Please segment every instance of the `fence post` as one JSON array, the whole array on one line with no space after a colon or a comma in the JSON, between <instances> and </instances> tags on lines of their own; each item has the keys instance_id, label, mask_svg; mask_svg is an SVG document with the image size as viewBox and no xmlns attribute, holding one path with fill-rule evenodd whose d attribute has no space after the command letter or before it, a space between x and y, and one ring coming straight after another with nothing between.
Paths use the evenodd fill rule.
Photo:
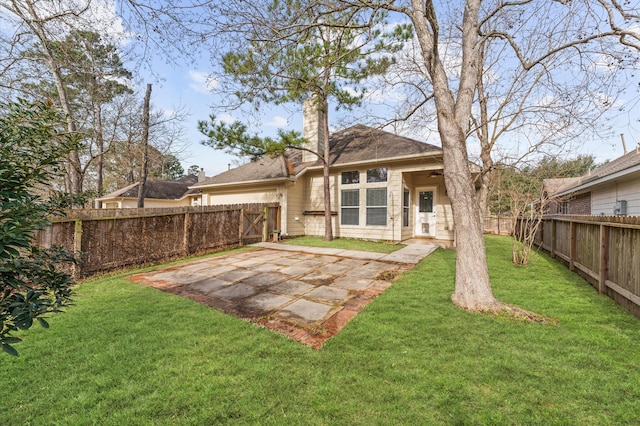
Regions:
<instances>
[{"instance_id":1,"label":"fence post","mask_svg":"<svg viewBox=\"0 0 640 426\"><path fill-rule=\"evenodd\" d=\"M83 234L82 220L76 220L74 225L74 230L73 251L76 256L81 252L82 248L82 232ZM74 264L72 268L72 274L77 277L81 274L81 264Z\"/></svg>"},{"instance_id":2,"label":"fence post","mask_svg":"<svg viewBox=\"0 0 640 426\"><path fill-rule=\"evenodd\" d=\"M572 219L570 222L570 236L569 265L571 271L575 271L574 261L576 257L577 246L576 243L576 224Z\"/></svg>"},{"instance_id":3,"label":"fence post","mask_svg":"<svg viewBox=\"0 0 640 426\"><path fill-rule=\"evenodd\" d=\"M281 220L282 222L281 213L281 206L279 203L278 206L276 208L276 222L274 226L275 229L280 229L282 234L283 227L282 226Z\"/></svg>"},{"instance_id":4,"label":"fence post","mask_svg":"<svg viewBox=\"0 0 640 426\"><path fill-rule=\"evenodd\" d=\"M263 242L264 242L268 241L269 237L268 233L269 227L269 207L265 206L263 210Z\"/></svg>"},{"instance_id":5,"label":"fence post","mask_svg":"<svg viewBox=\"0 0 640 426\"><path fill-rule=\"evenodd\" d=\"M556 245L557 237L557 222L556 220L552 218L551 221L551 239L550 254L552 258L556 257L555 251L556 253L556 249L557 243ZM543 226L544 228L544 223Z\"/></svg>"},{"instance_id":6,"label":"fence post","mask_svg":"<svg viewBox=\"0 0 640 426\"><path fill-rule=\"evenodd\" d=\"M183 241L183 249L186 255L190 254L189 240L190 242L190 233L192 228L191 223L191 217L188 211L184 213L184 223L183 230L184 228Z\"/></svg>"},{"instance_id":7,"label":"fence post","mask_svg":"<svg viewBox=\"0 0 640 426\"><path fill-rule=\"evenodd\" d=\"M244 229L244 219L245 217L244 212L244 208L240 206L239 211L239 242L242 247L244 245L243 241Z\"/></svg>"},{"instance_id":8,"label":"fence post","mask_svg":"<svg viewBox=\"0 0 640 426\"><path fill-rule=\"evenodd\" d=\"M604 293L606 288L606 283L608 272L609 244L609 234L610 228L601 223L600 228L600 253L599 272L599 276L598 289L599 293Z\"/></svg>"}]
</instances>

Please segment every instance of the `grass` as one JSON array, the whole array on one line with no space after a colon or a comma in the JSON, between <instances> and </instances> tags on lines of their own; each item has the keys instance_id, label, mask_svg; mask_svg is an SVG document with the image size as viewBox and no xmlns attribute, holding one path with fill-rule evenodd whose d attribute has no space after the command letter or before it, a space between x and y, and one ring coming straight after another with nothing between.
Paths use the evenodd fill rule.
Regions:
<instances>
[{"instance_id":1,"label":"grass","mask_svg":"<svg viewBox=\"0 0 640 426\"><path fill-rule=\"evenodd\" d=\"M283 240L285 244L290 244L307 246L322 247L350 250L355 250L376 252L383 253L390 253L405 247L405 244L382 242L378 241L354 239L350 238L337 238L330 241L325 241L322 237L306 236Z\"/></svg>"},{"instance_id":2,"label":"grass","mask_svg":"<svg viewBox=\"0 0 640 426\"><path fill-rule=\"evenodd\" d=\"M510 239L499 237L486 238L494 292L501 300L558 319L558 325L529 324L460 311L449 302L453 287L455 252L440 249L399 279L318 352L279 335L185 299L129 282L121 276L110 276L82 284L77 291L77 303L64 314L50 317L51 329L34 328L17 347L22 356L16 358L0 354L0 425L98 424L105 425L135 424L303 424L308 425L351 424L637 424L640 418L640 320L627 313L560 264L536 253L527 268L511 265Z\"/></svg>"}]
</instances>

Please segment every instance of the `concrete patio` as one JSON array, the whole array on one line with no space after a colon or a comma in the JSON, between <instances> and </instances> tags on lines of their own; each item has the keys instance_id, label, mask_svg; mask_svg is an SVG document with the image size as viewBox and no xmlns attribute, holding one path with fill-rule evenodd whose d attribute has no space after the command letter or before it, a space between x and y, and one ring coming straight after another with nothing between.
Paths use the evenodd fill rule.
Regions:
<instances>
[{"instance_id":1,"label":"concrete patio","mask_svg":"<svg viewBox=\"0 0 640 426\"><path fill-rule=\"evenodd\" d=\"M326 340L336 334L369 303L391 285L393 279L433 252L438 246L429 244L410 244L391 254L289 245L274 243L258 243L255 250L227 254L128 277L133 281L192 299L238 317L246 319L288 336L316 349L320 349Z\"/></svg>"}]
</instances>

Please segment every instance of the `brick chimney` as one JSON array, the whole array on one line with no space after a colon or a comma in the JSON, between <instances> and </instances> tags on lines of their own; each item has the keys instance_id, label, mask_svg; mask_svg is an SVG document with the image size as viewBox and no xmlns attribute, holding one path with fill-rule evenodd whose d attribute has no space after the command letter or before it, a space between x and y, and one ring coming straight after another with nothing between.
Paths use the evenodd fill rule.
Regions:
<instances>
[{"instance_id":1,"label":"brick chimney","mask_svg":"<svg viewBox=\"0 0 640 426\"><path fill-rule=\"evenodd\" d=\"M197 179L198 177L198 183L202 182L207 179L203 168L201 168L198 172Z\"/></svg>"},{"instance_id":2,"label":"brick chimney","mask_svg":"<svg viewBox=\"0 0 640 426\"><path fill-rule=\"evenodd\" d=\"M303 100L303 135L307 142L304 147L318 153L318 154L323 155L323 128L322 119L323 115L319 110L319 105L313 97ZM318 160L317 156L307 151L302 151L302 162L314 162Z\"/></svg>"}]
</instances>

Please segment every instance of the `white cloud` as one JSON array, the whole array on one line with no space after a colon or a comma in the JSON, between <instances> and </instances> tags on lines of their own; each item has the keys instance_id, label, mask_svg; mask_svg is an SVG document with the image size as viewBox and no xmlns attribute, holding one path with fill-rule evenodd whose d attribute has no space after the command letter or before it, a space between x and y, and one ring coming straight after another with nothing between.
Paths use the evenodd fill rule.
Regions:
<instances>
[{"instance_id":1,"label":"white cloud","mask_svg":"<svg viewBox=\"0 0 640 426\"><path fill-rule=\"evenodd\" d=\"M192 90L197 92L207 94L211 94L215 90L217 86L217 82L214 78L203 72L191 70L188 72L190 81L189 86Z\"/></svg>"},{"instance_id":2,"label":"white cloud","mask_svg":"<svg viewBox=\"0 0 640 426\"><path fill-rule=\"evenodd\" d=\"M34 11L41 20L45 21L45 27L48 32L56 37L63 38L73 29L89 29L100 34L103 39L116 45L124 45L133 37L132 33L126 31L121 18L117 14L115 0L60 0L55 2L51 1L42 1L34 3ZM10 9L1 8L0 17L6 18L11 25L20 25L21 19L9 12ZM30 13L25 5L18 2L18 10L29 17ZM48 20L54 16L56 19Z\"/></svg>"},{"instance_id":3,"label":"white cloud","mask_svg":"<svg viewBox=\"0 0 640 426\"><path fill-rule=\"evenodd\" d=\"M133 37L133 33L126 31L124 27L122 19L117 15L115 2L112 0L94 0L90 2L90 6L88 10L86 19L90 22L92 27L111 42L117 45L125 45Z\"/></svg>"},{"instance_id":4,"label":"white cloud","mask_svg":"<svg viewBox=\"0 0 640 426\"><path fill-rule=\"evenodd\" d=\"M269 122L265 123L266 125L278 128L281 128L285 127L289 124L287 119L283 117L279 116L274 116Z\"/></svg>"},{"instance_id":5,"label":"white cloud","mask_svg":"<svg viewBox=\"0 0 640 426\"><path fill-rule=\"evenodd\" d=\"M224 113L216 116L218 122L223 123L231 124L238 120L229 114Z\"/></svg>"}]
</instances>

